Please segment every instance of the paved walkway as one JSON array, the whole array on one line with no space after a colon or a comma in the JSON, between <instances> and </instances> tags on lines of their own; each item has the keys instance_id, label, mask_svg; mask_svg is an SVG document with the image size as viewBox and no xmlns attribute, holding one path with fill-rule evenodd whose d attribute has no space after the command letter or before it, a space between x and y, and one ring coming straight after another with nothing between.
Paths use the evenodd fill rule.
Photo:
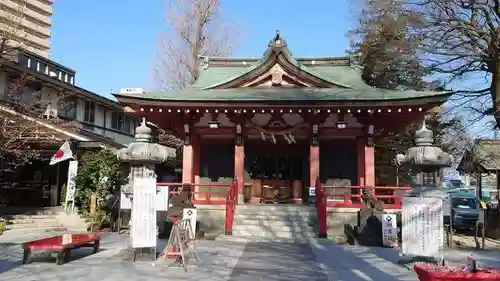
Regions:
<instances>
[{"instance_id":1,"label":"paved walkway","mask_svg":"<svg viewBox=\"0 0 500 281\"><path fill-rule=\"evenodd\" d=\"M325 281L330 280L321 270L318 266L315 260L315 256L311 248L308 244L300 243L283 243L261 242L247 242L243 252L240 257L230 276L229 281L280 280L296 280Z\"/></svg>"},{"instance_id":2,"label":"paved walkway","mask_svg":"<svg viewBox=\"0 0 500 281\"><path fill-rule=\"evenodd\" d=\"M418 280L415 274L398 265L398 250L391 249L344 246L335 245L328 241L313 239L306 243L283 241L276 243L261 240L229 239L214 241L198 241L200 263L191 262L186 274L182 268L167 267L161 262L124 262L119 256L120 251L127 246L127 237L110 234L103 239L101 252L91 256L91 249L78 249L72 256L73 260L65 265L58 266L53 263L54 258L47 255L36 258L28 265L21 265L22 252L19 243L29 240L29 236L21 237L0 237L0 281L42 281L69 280L73 281L94 280L112 281L117 280L184 280L251 281L255 280L284 281L302 280L317 281L329 280L334 281L414 281ZM475 253L479 260L487 265L500 267L500 253L487 251ZM448 257L454 262L460 263L464 261L469 252L453 250L448 253Z\"/></svg>"}]
</instances>

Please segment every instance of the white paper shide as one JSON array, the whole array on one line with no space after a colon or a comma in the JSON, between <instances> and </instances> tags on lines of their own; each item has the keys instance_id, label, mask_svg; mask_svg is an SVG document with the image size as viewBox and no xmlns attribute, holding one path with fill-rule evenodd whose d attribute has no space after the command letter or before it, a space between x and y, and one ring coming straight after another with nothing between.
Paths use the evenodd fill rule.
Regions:
<instances>
[{"instance_id":1,"label":"white paper shide","mask_svg":"<svg viewBox=\"0 0 500 281\"><path fill-rule=\"evenodd\" d=\"M156 178L135 178L133 184L132 216L132 227L131 231L132 243L132 248L137 248L156 247L157 234L155 202L156 190Z\"/></svg>"},{"instance_id":2,"label":"white paper shide","mask_svg":"<svg viewBox=\"0 0 500 281\"><path fill-rule=\"evenodd\" d=\"M403 201L402 216L402 254L410 256L415 256L439 258L443 257L444 238L443 235L444 231L443 216L443 202L442 198L436 197L404 197Z\"/></svg>"}]
</instances>

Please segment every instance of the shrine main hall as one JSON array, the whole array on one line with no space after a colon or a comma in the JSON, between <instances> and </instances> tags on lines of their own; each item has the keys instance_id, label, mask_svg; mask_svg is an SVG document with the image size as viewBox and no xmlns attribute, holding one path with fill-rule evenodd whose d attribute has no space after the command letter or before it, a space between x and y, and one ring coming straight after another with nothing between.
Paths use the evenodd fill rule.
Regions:
<instances>
[{"instance_id":1,"label":"shrine main hall","mask_svg":"<svg viewBox=\"0 0 500 281\"><path fill-rule=\"evenodd\" d=\"M286 42L277 31L261 58L238 58L202 57L197 81L191 86L178 92L132 92L122 91L115 95L118 101L148 120L178 137L184 142L182 157L182 182L197 184L230 183L237 178L240 203L264 203L275 200L285 203L300 204L308 201L308 187L314 186L318 177L323 184L342 186L375 186L374 139L390 133L403 130L411 122L422 118L427 111L442 104L450 94L445 92L379 89L366 85L348 57L317 57L305 58L292 56Z\"/></svg>"}]
</instances>

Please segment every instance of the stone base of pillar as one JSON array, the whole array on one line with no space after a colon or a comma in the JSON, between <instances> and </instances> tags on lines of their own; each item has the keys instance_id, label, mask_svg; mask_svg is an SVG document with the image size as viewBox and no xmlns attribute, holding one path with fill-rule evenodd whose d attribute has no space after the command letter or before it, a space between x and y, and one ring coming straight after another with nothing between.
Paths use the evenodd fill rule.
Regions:
<instances>
[{"instance_id":1,"label":"stone base of pillar","mask_svg":"<svg viewBox=\"0 0 500 281\"><path fill-rule=\"evenodd\" d=\"M302 198L293 198L292 200L292 204L302 204Z\"/></svg>"},{"instance_id":2,"label":"stone base of pillar","mask_svg":"<svg viewBox=\"0 0 500 281\"><path fill-rule=\"evenodd\" d=\"M133 251L132 261L156 261L157 258L156 253L156 247L149 247L145 248L134 248Z\"/></svg>"},{"instance_id":3,"label":"stone base of pillar","mask_svg":"<svg viewBox=\"0 0 500 281\"><path fill-rule=\"evenodd\" d=\"M240 193L238 193L238 198L237 196L238 202L237 200L238 204L244 204L244 194Z\"/></svg>"},{"instance_id":4,"label":"stone base of pillar","mask_svg":"<svg viewBox=\"0 0 500 281\"><path fill-rule=\"evenodd\" d=\"M261 198L259 197L254 197L253 195L249 201L249 203L254 204L260 204L261 202Z\"/></svg>"}]
</instances>

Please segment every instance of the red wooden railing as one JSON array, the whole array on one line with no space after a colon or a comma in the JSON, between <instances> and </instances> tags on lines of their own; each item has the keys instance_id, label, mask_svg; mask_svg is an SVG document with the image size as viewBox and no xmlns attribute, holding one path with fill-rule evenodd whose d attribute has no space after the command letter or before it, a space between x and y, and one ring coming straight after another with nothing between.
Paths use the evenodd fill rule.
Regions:
<instances>
[{"instance_id":1,"label":"red wooden railing","mask_svg":"<svg viewBox=\"0 0 500 281\"><path fill-rule=\"evenodd\" d=\"M192 201L194 204L203 205L226 205L227 195L232 185L233 184L205 184L183 183L175 183L161 182L157 182L157 187L166 186L170 186L169 194L171 195L179 193L181 187L186 185L191 187ZM199 190L203 188L208 188L212 189L215 188L220 190L214 191Z\"/></svg>"},{"instance_id":2,"label":"red wooden railing","mask_svg":"<svg viewBox=\"0 0 500 281\"><path fill-rule=\"evenodd\" d=\"M319 180L319 179L316 180L315 191L315 205L317 210L318 222L318 237L321 238L327 238L327 205L325 193L324 189Z\"/></svg>"},{"instance_id":3,"label":"red wooden railing","mask_svg":"<svg viewBox=\"0 0 500 281\"><path fill-rule=\"evenodd\" d=\"M365 186L331 186L321 185L325 193L327 207L361 208L363 203L362 200L362 189ZM411 190L411 186L374 186L375 193L375 197L384 203L384 209L401 209L402 199L405 191ZM335 194L335 191L343 191L343 194Z\"/></svg>"},{"instance_id":4,"label":"red wooden railing","mask_svg":"<svg viewBox=\"0 0 500 281\"><path fill-rule=\"evenodd\" d=\"M226 206L225 215L225 234L228 235L232 235L232 231L237 202L238 188L237 180L235 180L231 186L228 193L227 194Z\"/></svg>"},{"instance_id":5,"label":"red wooden railing","mask_svg":"<svg viewBox=\"0 0 500 281\"><path fill-rule=\"evenodd\" d=\"M318 179L315 186L316 199L315 203L318 217L318 230L319 238L327 238L327 207L362 208L362 186L330 186L322 185ZM400 209L404 191L411 190L411 187L407 186L401 187L374 187L375 193L375 197L383 202L384 202L384 209ZM350 193L338 194L331 194L332 189L346 189ZM353 189L358 191L354 194L351 194ZM399 194L396 194L396 191L403 191ZM341 197L339 201L335 200Z\"/></svg>"},{"instance_id":6,"label":"red wooden railing","mask_svg":"<svg viewBox=\"0 0 500 281\"><path fill-rule=\"evenodd\" d=\"M230 184L205 184L183 183L156 182L158 187L166 186L170 187L169 191L169 195L174 195L179 193L182 186L187 186L191 187L192 202L196 205L226 205L225 220L225 230L226 234L231 235L232 233L232 228L237 201L237 196L238 188L236 180ZM216 188L221 190L219 191L199 191L203 188Z\"/></svg>"}]
</instances>

